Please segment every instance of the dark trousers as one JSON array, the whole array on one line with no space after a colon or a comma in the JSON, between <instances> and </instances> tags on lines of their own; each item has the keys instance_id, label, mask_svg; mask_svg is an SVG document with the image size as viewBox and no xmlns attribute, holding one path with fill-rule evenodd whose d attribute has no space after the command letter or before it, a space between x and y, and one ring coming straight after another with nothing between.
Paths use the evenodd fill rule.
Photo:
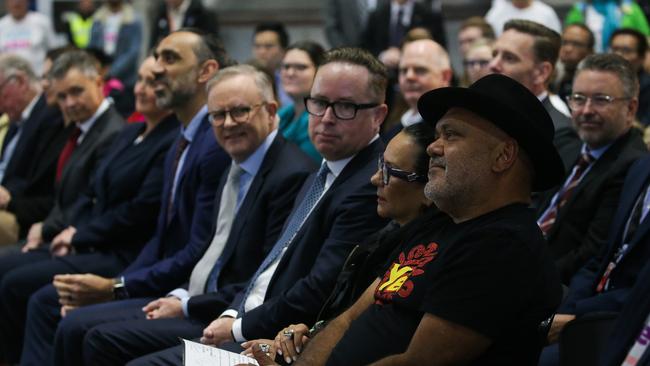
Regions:
<instances>
[{"instance_id":1,"label":"dark trousers","mask_svg":"<svg viewBox=\"0 0 650 366\"><path fill-rule=\"evenodd\" d=\"M52 282L54 275L65 273L81 273L90 272L109 277L113 277L123 269L126 264L116 256L99 253L81 254L52 259L48 249L44 248L26 253L9 254L0 258L0 342L3 348L2 353L4 358L11 363L17 363L21 352L27 304L30 297L40 288Z\"/></svg>"},{"instance_id":2,"label":"dark trousers","mask_svg":"<svg viewBox=\"0 0 650 366\"><path fill-rule=\"evenodd\" d=\"M201 336L203 329L208 325L201 322L189 319L172 318L174 319L139 320L108 323L95 326L85 336L83 348L84 361L86 365L122 365L136 358L171 347L178 345L180 342L179 338L193 339Z\"/></svg>"}]
</instances>

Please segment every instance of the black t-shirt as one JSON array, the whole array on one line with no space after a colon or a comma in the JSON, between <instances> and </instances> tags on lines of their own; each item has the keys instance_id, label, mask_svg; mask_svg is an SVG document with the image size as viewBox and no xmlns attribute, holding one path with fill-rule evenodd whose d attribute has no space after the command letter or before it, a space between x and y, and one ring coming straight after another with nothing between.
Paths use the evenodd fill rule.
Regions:
<instances>
[{"instance_id":1,"label":"black t-shirt","mask_svg":"<svg viewBox=\"0 0 650 366\"><path fill-rule=\"evenodd\" d=\"M375 303L357 318L332 352L328 365L364 365L392 354L404 353L425 312L471 329L489 338L493 343L480 358L474 361L474 365L536 365L541 346L537 332L538 325L554 311L561 299L561 287L558 275L532 211L521 204L513 204L460 224L449 221L423 227L421 232L415 233L388 263L384 274L375 292Z\"/></svg>"}]
</instances>

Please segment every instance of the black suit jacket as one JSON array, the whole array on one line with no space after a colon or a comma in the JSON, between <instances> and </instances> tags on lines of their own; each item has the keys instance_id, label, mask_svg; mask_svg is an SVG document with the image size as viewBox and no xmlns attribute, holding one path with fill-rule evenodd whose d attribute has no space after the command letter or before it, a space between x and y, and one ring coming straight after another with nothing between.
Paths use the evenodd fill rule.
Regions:
<instances>
[{"instance_id":1,"label":"black suit jacket","mask_svg":"<svg viewBox=\"0 0 650 366\"><path fill-rule=\"evenodd\" d=\"M370 183L370 176L376 172L376 158L383 150L384 144L378 139L358 153L347 165L315 207L296 235L292 243L283 255L271 279L262 305L242 315L242 333L247 339L266 338L273 338L278 329L289 324L301 322L309 324L314 322L322 305L333 288L345 258L355 245L384 225L387 221L378 217L376 211L376 189ZM218 293L213 295L215 304L211 316L201 320L208 321L218 316L224 308ZM313 173L305 182L296 201L296 207L316 177ZM229 307L237 310L245 292L241 291Z\"/></svg>"},{"instance_id":2,"label":"black suit jacket","mask_svg":"<svg viewBox=\"0 0 650 366\"><path fill-rule=\"evenodd\" d=\"M220 272L217 284L222 302L229 304L237 293L245 288L246 284L273 246L280 235L284 223L291 211L295 199L307 176L316 169L316 164L294 144L285 140L279 133L266 154L258 172L251 183L249 190L237 213L219 261L224 264ZM206 319L214 318L214 310L211 304L212 294L193 296L188 303L188 311L191 317ZM210 240L214 236L222 192L228 175L224 173L217 192L215 206L214 224Z\"/></svg>"},{"instance_id":3,"label":"black suit jacket","mask_svg":"<svg viewBox=\"0 0 650 366\"><path fill-rule=\"evenodd\" d=\"M362 33L361 40L362 47L371 51L374 55L378 55L389 47L390 39L390 1L380 2L374 11L369 15L364 32ZM444 21L441 13L433 13L431 9L420 3L415 3L410 23L407 31L414 28L421 27L425 28L431 32L434 40L444 47L446 47L446 38L443 23Z\"/></svg>"},{"instance_id":4,"label":"black suit jacket","mask_svg":"<svg viewBox=\"0 0 650 366\"><path fill-rule=\"evenodd\" d=\"M153 234L160 206L163 181L163 166L165 156L178 133L179 125L176 117L172 115L163 120L143 141L136 145L133 143L146 127L143 123L130 124L117 136L110 150L97 169L90 185L84 194L80 195L71 214L72 220L69 224L76 227L77 231L72 240L72 244L78 253L93 251L107 251L115 253L125 261L133 260L144 242Z\"/></svg>"},{"instance_id":5,"label":"black suit jacket","mask_svg":"<svg viewBox=\"0 0 650 366\"><path fill-rule=\"evenodd\" d=\"M200 0L192 0L184 17L182 27L188 27L197 28L209 33L218 34L218 23L216 14L206 8L202 5ZM150 42L150 48L154 47L165 37L170 34L170 29L169 20L167 16L167 8L164 2L160 2L152 22Z\"/></svg>"},{"instance_id":6,"label":"black suit jacket","mask_svg":"<svg viewBox=\"0 0 650 366\"><path fill-rule=\"evenodd\" d=\"M55 187L54 182L58 157L73 127L65 127L63 123L63 117L58 109L46 106L45 96L41 95L30 116L26 122L25 129L3 178L3 186L10 191L12 198L6 210L16 215L23 237L33 223L43 220L51 209L54 201Z\"/></svg>"},{"instance_id":7,"label":"black suit jacket","mask_svg":"<svg viewBox=\"0 0 650 366\"><path fill-rule=\"evenodd\" d=\"M556 261L563 283L568 284L571 278L592 256L597 255L606 243L609 226L613 218L627 171L633 161L643 155L646 149L639 132L635 129L631 130L616 140L594 164L575 189L566 203L558 212L556 221L547 234L547 238L551 254ZM538 218L545 211L557 189L552 193L548 194L543 204L538 211Z\"/></svg>"},{"instance_id":8,"label":"black suit jacket","mask_svg":"<svg viewBox=\"0 0 650 366\"><path fill-rule=\"evenodd\" d=\"M623 186L619 204L612 221L606 246L600 256L592 258L572 279L568 297L558 312L578 315L578 316L597 311L620 311L637 279L643 267L650 262L650 217L645 217L638 227L628 244L628 248L616 267L612 271L609 276L609 285L607 290L598 295L596 288L608 265L614 258L616 252L623 244L625 228L638 197L646 192L650 179L650 156L647 155L633 164L628 173Z\"/></svg>"},{"instance_id":9,"label":"black suit jacket","mask_svg":"<svg viewBox=\"0 0 650 366\"><path fill-rule=\"evenodd\" d=\"M124 120L112 105L106 111L99 116L85 136L81 143L77 146L63 169L60 181L56 183L56 194L54 206L43 223L42 235L44 240L49 241L62 230L66 227L66 223L71 222L74 205L80 192L84 192L87 188L100 160L104 157L115 138L124 125Z\"/></svg>"}]
</instances>

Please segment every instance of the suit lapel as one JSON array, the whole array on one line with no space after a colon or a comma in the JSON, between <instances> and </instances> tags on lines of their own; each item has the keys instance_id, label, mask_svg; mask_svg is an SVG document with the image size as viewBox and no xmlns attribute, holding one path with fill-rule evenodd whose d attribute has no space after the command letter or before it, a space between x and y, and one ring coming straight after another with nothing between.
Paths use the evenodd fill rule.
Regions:
<instances>
[{"instance_id":1,"label":"suit lapel","mask_svg":"<svg viewBox=\"0 0 650 366\"><path fill-rule=\"evenodd\" d=\"M204 137L205 131L209 126L207 114L202 120L193 138L193 141L189 145L182 168L179 174L177 186L181 186L186 173L189 168L188 167L193 165L193 161L198 158L198 152L201 148L200 140Z\"/></svg>"}]
</instances>

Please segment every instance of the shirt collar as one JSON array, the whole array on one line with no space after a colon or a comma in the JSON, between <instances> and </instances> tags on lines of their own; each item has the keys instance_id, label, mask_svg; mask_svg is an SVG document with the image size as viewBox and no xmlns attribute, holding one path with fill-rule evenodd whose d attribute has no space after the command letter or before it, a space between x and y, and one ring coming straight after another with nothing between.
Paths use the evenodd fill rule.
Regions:
<instances>
[{"instance_id":1,"label":"shirt collar","mask_svg":"<svg viewBox=\"0 0 650 366\"><path fill-rule=\"evenodd\" d=\"M193 139L196 134L201 123L207 114L207 107L205 104L195 115L187 126L188 127L181 127L181 132L185 139L190 143L191 143Z\"/></svg>"},{"instance_id":2,"label":"shirt collar","mask_svg":"<svg viewBox=\"0 0 650 366\"><path fill-rule=\"evenodd\" d=\"M175 15L184 15L187 11L191 2L191 0L184 0L177 9L172 9L168 8L169 13Z\"/></svg>"},{"instance_id":3,"label":"shirt collar","mask_svg":"<svg viewBox=\"0 0 650 366\"><path fill-rule=\"evenodd\" d=\"M21 114L21 120L19 123L28 119L30 116L35 105L38 101L41 95L37 93L37 94L23 110Z\"/></svg>"},{"instance_id":4,"label":"shirt collar","mask_svg":"<svg viewBox=\"0 0 650 366\"><path fill-rule=\"evenodd\" d=\"M423 122L423 120L421 116L418 111L413 109L408 109L402 116L400 120L401 123L403 127L407 127L416 123Z\"/></svg>"},{"instance_id":5,"label":"shirt collar","mask_svg":"<svg viewBox=\"0 0 650 366\"><path fill-rule=\"evenodd\" d=\"M340 174L347 165L357 154L352 155L352 156L342 159L335 161L331 161L324 159L323 162L327 164L331 172L335 178ZM379 138L379 134L376 134L373 138L368 144L367 146L371 145L373 142Z\"/></svg>"},{"instance_id":6,"label":"shirt collar","mask_svg":"<svg viewBox=\"0 0 650 366\"><path fill-rule=\"evenodd\" d=\"M267 152L274 140L277 135L277 129L271 132L266 138L263 142L248 158L238 165L248 174L254 176L257 174Z\"/></svg>"},{"instance_id":7,"label":"shirt collar","mask_svg":"<svg viewBox=\"0 0 650 366\"><path fill-rule=\"evenodd\" d=\"M104 113L110 106L110 102L106 99L104 99L96 111L88 120L81 122L77 122L77 126L81 131L81 136L84 136L91 128L94 124L98 117Z\"/></svg>"},{"instance_id":8,"label":"shirt collar","mask_svg":"<svg viewBox=\"0 0 650 366\"><path fill-rule=\"evenodd\" d=\"M537 96L538 100L541 102L548 96L548 92L546 91L544 91L538 95Z\"/></svg>"},{"instance_id":9,"label":"shirt collar","mask_svg":"<svg viewBox=\"0 0 650 366\"><path fill-rule=\"evenodd\" d=\"M392 1L390 2L391 18L391 25L395 21L397 16L400 9L403 9L402 24L406 25L406 24L411 17L413 10L414 4L414 0L407 0L402 6Z\"/></svg>"},{"instance_id":10,"label":"shirt collar","mask_svg":"<svg viewBox=\"0 0 650 366\"><path fill-rule=\"evenodd\" d=\"M593 160L598 160L607 150L613 143L611 143L597 149L589 149L586 144L583 144L581 149L581 153L583 154L588 153L595 159Z\"/></svg>"}]
</instances>

